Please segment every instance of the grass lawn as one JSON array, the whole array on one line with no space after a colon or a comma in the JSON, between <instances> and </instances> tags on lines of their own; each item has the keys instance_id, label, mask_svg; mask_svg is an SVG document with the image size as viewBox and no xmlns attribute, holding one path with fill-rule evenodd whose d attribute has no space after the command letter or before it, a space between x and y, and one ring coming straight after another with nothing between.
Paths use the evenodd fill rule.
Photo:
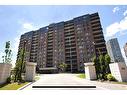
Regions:
<instances>
[{"instance_id":1,"label":"grass lawn","mask_svg":"<svg viewBox=\"0 0 127 95\"><path fill-rule=\"evenodd\" d=\"M22 83L18 85L18 83L14 83L8 84L0 85L0 90L16 90L21 87L27 84L29 82L24 82L26 83Z\"/></svg>"},{"instance_id":2,"label":"grass lawn","mask_svg":"<svg viewBox=\"0 0 127 95\"><path fill-rule=\"evenodd\" d=\"M84 73L80 73L82 74L77 75L77 77L81 78L85 78L86 77Z\"/></svg>"}]
</instances>

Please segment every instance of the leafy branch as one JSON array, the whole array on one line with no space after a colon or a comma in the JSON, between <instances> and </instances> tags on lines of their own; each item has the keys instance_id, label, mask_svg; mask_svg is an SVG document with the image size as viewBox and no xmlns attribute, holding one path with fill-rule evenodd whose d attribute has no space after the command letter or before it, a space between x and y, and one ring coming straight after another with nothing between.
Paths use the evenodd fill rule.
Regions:
<instances>
[{"instance_id":1,"label":"leafy branch","mask_svg":"<svg viewBox=\"0 0 127 95\"><path fill-rule=\"evenodd\" d=\"M11 63L12 59L11 61L12 54L12 50L10 48L10 41L7 41L5 46L5 50L4 53L5 51L5 56L2 56L3 62L4 63Z\"/></svg>"}]
</instances>

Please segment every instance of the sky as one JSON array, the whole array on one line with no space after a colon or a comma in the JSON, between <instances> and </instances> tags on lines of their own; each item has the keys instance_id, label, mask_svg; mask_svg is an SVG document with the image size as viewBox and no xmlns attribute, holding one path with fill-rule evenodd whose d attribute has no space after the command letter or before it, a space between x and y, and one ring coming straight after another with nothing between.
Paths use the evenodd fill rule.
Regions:
<instances>
[{"instance_id":1,"label":"sky","mask_svg":"<svg viewBox=\"0 0 127 95\"><path fill-rule=\"evenodd\" d=\"M50 6L44 5L38 6L40 5L29 5L25 6L17 5L0 5L0 62L2 62L2 56L4 55L5 43L7 41L11 41L12 57L12 62L13 66L14 66L18 49L19 41L21 34L34 30L36 30L40 28L48 25L52 23L56 23L62 21L66 21L72 19L72 18L87 14L91 14L95 12L98 12L100 17L101 23L103 30L104 36L106 41L112 38L118 38L118 40L121 50L123 57L126 58L125 55L123 48L123 47L127 41L127 6L121 5L97 5L65 5L55 5ZM125 58L126 61L127 63L127 60Z\"/></svg>"}]
</instances>

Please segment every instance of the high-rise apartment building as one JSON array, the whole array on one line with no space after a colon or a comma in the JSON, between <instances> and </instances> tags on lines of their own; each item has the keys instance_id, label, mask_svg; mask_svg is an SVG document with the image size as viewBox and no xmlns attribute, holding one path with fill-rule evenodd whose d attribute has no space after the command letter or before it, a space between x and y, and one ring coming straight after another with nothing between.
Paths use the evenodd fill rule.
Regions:
<instances>
[{"instance_id":1,"label":"high-rise apartment building","mask_svg":"<svg viewBox=\"0 0 127 95\"><path fill-rule=\"evenodd\" d=\"M124 59L121 53L120 47L118 42L117 38L113 38L113 39L108 40L106 46L107 44L107 49L108 53L111 58L111 62L124 62Z\"/></svg>"},{"instance_id":2,"label":"high-rise apartment building","mask_svg":"<svg viewBox=\"0 0 127 95\"><path fill-rule=\"evenodd\" d=\"M99 55L99 53L104 54L108 53L107 52L104 38L101 25L100 20L98 13L93 13L95 14L89 14L74 18L74 19L68 21L50 24L50 25L39 29L39 30L29 32L22 35L21 36L19 47L19 49L24 48L25 48L26 52L25 59L27 61L33 62L37 62L37 66L39 69L44 68L48 68L52 67L57 68L59 64L64 63L68 64L67 65L66 71L69 72L75 72L83 70L84 66L84 63L89 62L91 62L94 55ZM24 44L24 40L26 43L25 47Z\"/></svg>"},{"instance_id":3,"label":"high-rise apartment building","mask_svg":"<svg viewBox=\"0 0 127 95\"><path fill-rule=\"evenodd\" d=\"M124 51L127 58L127 42L124 47Z\"/></svg>"}]
</instances>

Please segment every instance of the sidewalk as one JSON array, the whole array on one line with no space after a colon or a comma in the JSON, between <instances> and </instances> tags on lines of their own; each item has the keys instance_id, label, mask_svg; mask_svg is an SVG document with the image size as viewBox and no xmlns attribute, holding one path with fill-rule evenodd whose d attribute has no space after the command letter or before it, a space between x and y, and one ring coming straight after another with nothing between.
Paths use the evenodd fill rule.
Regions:
<instances>
[{"instance_id":1,"label":"sidewalk","mask_svg":"<svg viewBox=\"0 0 127 95\"><path fill-rule=\"evenodd\" d=\"M93 81L88 80L84 79L84 80L89 82L99 87L106 88L104 89L111 90L127 90L127 85L125 84L120 84L114 83L108 82L110 83L105 82Z\"/></svg>"}]
</instances>

